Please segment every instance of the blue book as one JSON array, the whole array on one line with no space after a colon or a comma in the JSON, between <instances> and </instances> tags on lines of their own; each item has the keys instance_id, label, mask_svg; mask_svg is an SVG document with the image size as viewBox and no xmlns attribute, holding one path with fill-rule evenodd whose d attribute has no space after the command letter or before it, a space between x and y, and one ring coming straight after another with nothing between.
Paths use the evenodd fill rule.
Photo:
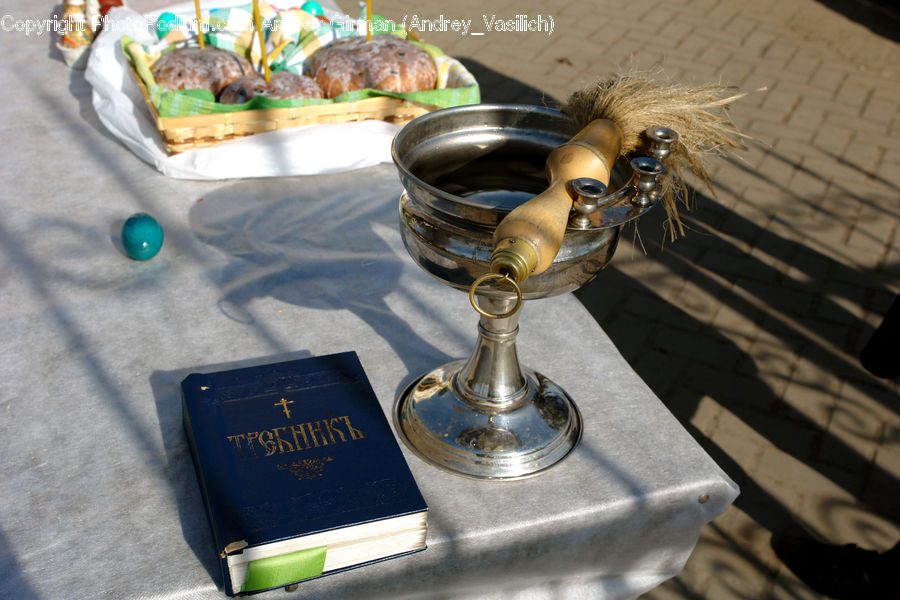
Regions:
<instances>
[{"instance_id":1,"label":"blue book","mask_svg":"<svg viewBox=\"0 0 900 600\"><path fill-rule=\"evenodd\" d=\"M259 592L425 549L428 510L355 351L207 374L190 374L182 383L184 425L223 573L225 592L232 596Z\"/></svg>"}]
</instances>

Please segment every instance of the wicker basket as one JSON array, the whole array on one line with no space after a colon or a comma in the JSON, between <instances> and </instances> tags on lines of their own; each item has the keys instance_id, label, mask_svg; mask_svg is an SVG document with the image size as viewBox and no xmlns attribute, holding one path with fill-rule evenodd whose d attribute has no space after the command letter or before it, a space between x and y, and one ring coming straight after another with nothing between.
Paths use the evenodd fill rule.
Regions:
<instances>
[{"instance_id":1,"label":"wicker basket","mask_svg":"<svg viewBox=\"0 0 900 600\"><path fill-rule=\"evenodd\" d=\"M380 97L351 102L344 102L296 107L251 110L214 114L178 117L160 117L141 78L132 66L132 73L145 99L151 114L162 136L166 151L171 155L193 149L213 146L224 141L268 131L312 124L337 123L367 120L381 120L401 124L439 108L439 106L390 97Z\"/></svg>"}]
</instances>

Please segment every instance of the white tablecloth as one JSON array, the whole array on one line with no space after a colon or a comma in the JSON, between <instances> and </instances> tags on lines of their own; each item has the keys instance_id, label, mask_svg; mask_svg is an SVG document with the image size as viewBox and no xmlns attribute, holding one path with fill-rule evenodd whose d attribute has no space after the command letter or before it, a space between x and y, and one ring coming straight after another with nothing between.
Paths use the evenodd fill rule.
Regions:
<instances>
[{"instance_id":1,"label":"white tablecloth","mask_svg":"<svg viewBox=\"0 0 900 600\"><path fill-rule=\"evenodd\" d=\"M155 172L104 131L91 107L89 85L53 54L51 37L1 33L5 53L0 82L14 102L3 103L0 138L4 151L0 197L0 516L0 595L4 598L222 598L221 584L208 526L181 425L179 384L185 373L356 349L386 412L411 378L449 359L466 356L475 341L477 319L464 294L442 285L412 264L396 231L399 182L390 164L339 175L215 182L173 180ZM738 490L627 365L608 338L572 295L527 302L520 319L519 358L564 386L580 406L585 422L584 440L574 454L544 476L517 482L491 483L468 480L437 471L407 452L408 461L430 508L427 551L302 584L296 598L631 598L676 574L689 556L702 526L727 508ZM141 210L155 215L167 233L162 253L146 263L129 260L122 251L118 233L125 218ZM6 10L18 18L44 18L40 8L19 0Z\"/></svg>"}]
</instances>

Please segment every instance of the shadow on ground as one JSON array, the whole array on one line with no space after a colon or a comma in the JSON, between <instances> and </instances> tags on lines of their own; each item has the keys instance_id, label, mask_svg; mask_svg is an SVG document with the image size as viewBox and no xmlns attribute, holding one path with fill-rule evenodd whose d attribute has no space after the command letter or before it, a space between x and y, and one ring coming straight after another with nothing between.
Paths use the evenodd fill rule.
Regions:
<instances>
[{"instance_id":1,"label":"shadow on ground","mask_svg":"<svg viewBox=\"0 0 900 600\"><path fill-rule=\"evenodd\" d=\"M836 383L848 397L864 399L866 405L897 414L900 407L895 391L866 372L855 358L875 329L844 308L851 304L885 306L894 294L878 284L880 274L856 271L812 249L766 229L705 197L700 197L700 208L685 219L691 230L686 238L664 246L659 241L663 225L664 214L660 210L642 218L643 244L649 258L674 281L687 281L699 289L698 300L708 299L709 306L692 306L693 315L673 301L670 288L637 279L615 265L633 250L623 246L612 265L576 293L636 371L710 455L742 488L735 505L773 536L794 533L811 522L837 522L846 506L834 498L818 498L804 510L775 496L753 475L779 466L760 463L747 446L745 454L728 453L721 445L726 433L694 424L703 403L711 400L778 451L771 454L802 462L819 476L829 480L856 501L855 509L900 525L900 509L895 502L896 478L831 431ZM718 304L745 322L760 326L756 340L741 340L742 332L711 325ZM801 399L785 394L797 365L786 364L782 358L795 355L808 362L814 377L804 382ZM732 538L734 532L713 526L711 535L722 551L746 554L745 545ZM860 521L852 525L858 545L876 548L884 535ZM789 275L743 250L748 246L798 268ZM742 559L768 579L774 576L771 563L746 555ZM830 281L846 282L824 291L820 276L827 271ZM702 321L693 316L709 309L709 318ZM860 429L859 436L880 435Z\"/></svg>"},{"instance_id":2,"label":"shadow on ground","mask_svg":"<svg viewBox=\"0 0 900 600\"><path fill-rule=\"evenodd\" d=\"M866 27L874 33L887 39L900 43L900 4L895 0L817 0L823 5Z\"/></svg>"},{"instance_id":3,"label":"shadow on ground","mask_svg":"<svg viewBox=\"0 0 900 600\"><path fill-rule=\"evenodd\" d=\"M561 104L559 100L543 91L523 83L486 66L475 59L463 57L458 59L478 82L481 90L481 103L519 103L558 108Z\"/></svg>"}]
</instances>

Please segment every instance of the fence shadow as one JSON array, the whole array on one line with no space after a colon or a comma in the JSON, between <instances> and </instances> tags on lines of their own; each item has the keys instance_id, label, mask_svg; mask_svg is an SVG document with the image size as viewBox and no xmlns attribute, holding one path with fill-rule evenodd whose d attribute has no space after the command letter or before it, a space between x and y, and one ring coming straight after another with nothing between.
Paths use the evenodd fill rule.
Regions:
<instances>
[{"instance_id":1,"label":"fence shadow","mask_svg":"<svg viewBox=\"0 0 900 600\"><path fill-rule=\"evenodd\" d=\"M894 0L817 0L822 4L867 28L874 33L889 40L900 43L900 5Z\"/></svg>"},{"instance_id":2,"label":"fence shadow","mask_svg":"<svg viewBox=\"0 0 900 600\"><path fill-rule=\"evenodd\" d=\"M702 195L698 209L685 219L690 229L687 238L665 246L661 239L663 213L655 211L641 220L643 248L655 265L698 288L698 302L708 298L709 305L691 308L711 311L702 321L669 298L616 266L630 249L620 247L617 259L593 281L575 293L602 326L631 365L706 450L743 489L735 504L767 530L777 533L794 523L793 511L755 482L743 462L756 460L751 456L731 456L693 422L704 399L710 398L781 451L802 462L865 503L866 510L900 524L900 508L869 491L871 482L896 482L896 477L825 428L834 382L841 382L844 390L897 415L900 405L893 389L867 373L855 358L875 329L847 308L852 303L887 306L894 293L881 283L883 274L853 269L809 247L767 229ZM812 373L801 392L806 402L802 407L784 396L791 379L791 365L780 364L779 348L803 358ZM758 327L757 345L741 337L744 332L711 323L719 304L751 327ZM790 270L776 268L777 263L794 267ZM772 354L767 355L765 343L771 343Z\"/></svg>"}]
</instances>

